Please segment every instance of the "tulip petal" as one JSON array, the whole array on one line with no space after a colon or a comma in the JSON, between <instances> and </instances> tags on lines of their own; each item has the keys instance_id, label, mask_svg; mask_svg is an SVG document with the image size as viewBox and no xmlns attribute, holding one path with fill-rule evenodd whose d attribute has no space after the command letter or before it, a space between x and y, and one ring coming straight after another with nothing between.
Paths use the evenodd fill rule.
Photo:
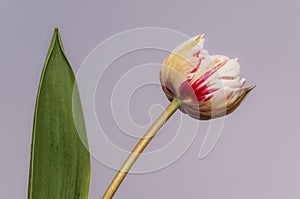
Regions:
<instances>
[{"instance_id":1,"label":"tulip petal","mask_svg":"<svg viewBox=\"0 0 300 199\"><path fill-rule=\"evenodd\" d=\"M236 109L246 97L256 86L249 86L251 87L244 88L241 93L235 101L227 106L227 110L226 114L230 114L231 113L235 110L236 110Z\"/></svg>"}]
</instances>

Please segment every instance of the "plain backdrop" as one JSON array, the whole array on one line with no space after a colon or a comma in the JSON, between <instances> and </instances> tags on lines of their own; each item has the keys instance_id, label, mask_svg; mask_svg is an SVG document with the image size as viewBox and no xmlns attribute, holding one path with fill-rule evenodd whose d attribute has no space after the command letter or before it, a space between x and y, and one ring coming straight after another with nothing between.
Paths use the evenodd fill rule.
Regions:
<instances>
[{"instance_id":1,"label":"plain backdrop","mask_svg":"<svg viewBox=\"0 0 300 199\"><path fill-rule=\"evenodd\" d=\"M30 159L30 148L35 100L40 76L54 27L59 27L67 55L76 74L80 65L86 56L95 46L108 37L121 31L137 27L154 26L174 29L191 36L205 32L207 41L206 46L209 51L239 58L241 65L242 75L247 77L248 85L254 84L258 86L235 113L227 117L221 138L211 154L203 160L198 159L199 148L208 124L200 121L201 128L192 145L181 158L170 166L161 170L145 174L129 174L116 195L115 199L128 198L169 198L246 199L260 198L269 199L298 199L300 195L300 146L299 117L300 106L299 81L299 52L300 38L299 13L300 3L296 0L240 0L214 1L191 0L183 1L176 0L156 1L91 1L66 1L0 0L0 92L0 127L1 137L0 151L1 157L0 168L0 198L14 199L27 197L28 175ZM145 62L161 62L166 54L146 50L127 55L113 64L107 72L104 80L112 83L133 66ZM134 105L132 116L138 124L147 124L149 119L146 113L152 102L167 106L168 102L160 88L151 86L138 90L131 101L143 102ZM109 86L103 93L97 93L96 99L103 102L96 104L97 112L106 111L107 117L99 116L99 120L105 122L104 127L111 132L108 136L121 147L130 150L137 140L126 138L114 123L108 105L111 91ZM92 158L92 177L90 199L99 199L116 172ZM176 122L181 113L177 112L150 146L149 150L158 148L173 137L172 132L177 128Z\"/></svg>"}]
</instances>

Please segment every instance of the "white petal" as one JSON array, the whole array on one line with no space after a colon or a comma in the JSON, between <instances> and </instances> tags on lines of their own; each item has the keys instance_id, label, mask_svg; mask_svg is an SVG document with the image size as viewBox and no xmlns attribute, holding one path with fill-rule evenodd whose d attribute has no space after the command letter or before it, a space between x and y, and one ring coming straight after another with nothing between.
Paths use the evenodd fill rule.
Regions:
<instances>
[{"instance_id":1,"label":"white petal","mask_svg":"<svg viewBox=\"0 0 300 199\"><path fill-rule=\"evenodd\" d=\"M196 36L195 36L187 40L178 46L173 50L173 52L177 52L181 54L183 49L190 47L189 50L192 49L194 50L192 51L197 51L202 49L204 46L205 39L203 38L201 38L199 42L195 45L193 44L196 39L200 36L202 37L202 35L198 35Z\"/></svg>"},{"instance_id":2,"label":"white petal","mask_svg":"<svg viewBox=\"0 0 300 199\"><path fill-rule=\"evenodd\" d=\"M211 76L207 79L207 82L215 88L220 87L240 88L241 84L240 79L240 67L236 59L230 59L217 71ZM216 64L217 65L221 63L225 60L227 59L227 57L219 55L213 55L215 56L211 56Z\"/></svg>"},{"instance_id":3,"label":"white petal","mask_svg":"<svg viewBox=\"0 0 300 199\"><path fill-rule=\"evenodd\" d=\"M221 77L239 77L240 73L240 66L237 60L235 59L229 59L231 60L227 60L229 61L217 71Z\"/></svg>"},{"instance_id":4,"label":"white petal","mask_svg":"<svg viewBox=\"0 0 300 199\"><path fill-rule=\"evenodd\" d=\"M213 96L211 102L212 100L212 109L219 108L226 106L226 97L229 93L232 90L228 88L222 88L224 89L219 89L219 90L213 93Z\"/></svg>"},{"instance_id":5,"label":"white petal","mask_svg":"<svg viewBox=\"0 0 300 199\"><path fill-rule=\"evenodd\" d=\"M212 107L213 109L217 109L225 107L228 104L234 102L241 93L241 89L239 88L234 89L227 87L224 88L219 90L213 93L212 103Z\"/></svg>"}]
</instances>

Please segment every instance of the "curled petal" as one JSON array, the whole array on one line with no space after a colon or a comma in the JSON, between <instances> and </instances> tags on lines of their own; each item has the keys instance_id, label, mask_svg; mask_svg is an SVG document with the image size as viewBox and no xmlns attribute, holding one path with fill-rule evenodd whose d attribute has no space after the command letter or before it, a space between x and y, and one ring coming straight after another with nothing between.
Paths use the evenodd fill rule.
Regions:
<instances>
[{"instance_id":1,"label":"curled petal","mask_svg":"<svg viewBox=\"0 0 300 199\"><path fill-rule=\"evenodd\" d=\"M256 86L253 85L253 86L248 87L243 89L241 93L238 97L234 102L229 104L228 106L227 104L227 109L226 114L230 114L231 113L235 110L236 110L236 109L246 97Z\"/></svg>"}]
</instances>

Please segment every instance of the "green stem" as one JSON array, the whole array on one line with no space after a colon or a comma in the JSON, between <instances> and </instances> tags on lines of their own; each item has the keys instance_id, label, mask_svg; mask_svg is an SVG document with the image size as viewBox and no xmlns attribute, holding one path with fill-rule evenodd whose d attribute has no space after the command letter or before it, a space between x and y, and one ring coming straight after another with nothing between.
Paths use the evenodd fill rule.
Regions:
<instances>
[{"instance_id":1,"label":"green stem","mask_svg":"<svg viewBox=\"0 0 300 199\"><path fill-rule=\"evenodd\" d=\"M116 175L107 189L104 195L103 194L103 199L110 199L112 198L129 171L139 156L157 133L159 130L172 115L179 107L180 105L179 99L175 98L173 100L166 109L159 117L154 123L140 140L130 154L127 159L124 163L121 168Z\"/></svg>"}]
</instances>

